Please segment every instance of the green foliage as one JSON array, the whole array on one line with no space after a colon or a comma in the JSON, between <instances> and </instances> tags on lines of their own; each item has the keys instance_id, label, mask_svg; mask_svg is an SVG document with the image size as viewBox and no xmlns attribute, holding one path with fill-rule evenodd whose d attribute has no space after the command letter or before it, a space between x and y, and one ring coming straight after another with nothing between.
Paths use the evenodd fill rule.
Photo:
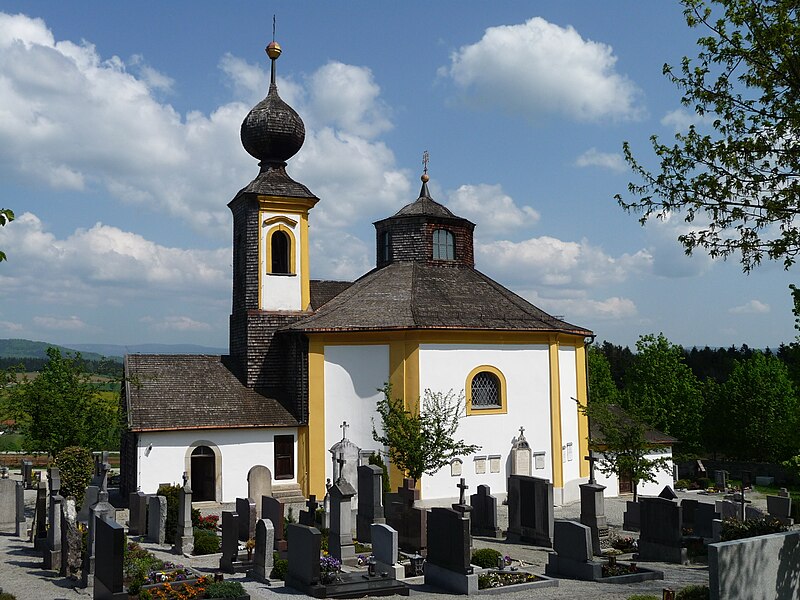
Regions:
<instances>
[{"instance_id":1,"label":"green foliage","mask_svg":"<svg viewBox=\"0 0 800 600\"><path fill-rule=\"evenodd\" d=\"M193 528L194 542L194 555L202 555L211 554L219 552L220 546L220 539L214 531L205 529Z\"/></svg>"},{"instance_id":2,"label":"green foliage","mask_svg":"<svg viewBox=\"0 0 800 600\"><path fill-rule=\"evenodd\" d=\"M66 498L74 496L77 506L81 506L86 488L90 484L94 469L94 462L90 450L77 446L71 446L63 449L58 455L54 463L59 469L61 484L61 495Z\"/></svg>"},{"instance_id":3,"label":"green foliage","mask_svg":"<svg viewBox=\"0 0 800 600\"><path fill-rule=\"evenodd\" d=\"M25 449L31 451L44 451L55 457L64 447L79 446L91 449L105 449L118 446L120 429L118 401L101 397L92 385L80 362L80 355L63 357L57 348L49 348L47 352L49 360L37 377L17 379L16 385L6 385L3 396L0 400L0 412L4 416L15 420L20 431L25 437Z\"/></svg>"},{"instance_id":4,"label":"green foliage","mask_svg":"<svg viewBox=\"0 0 800 600\"><path fill-rule=\"evenodd\" d=\"M676 595L676 600L709 600L710 596L710 591L708 586L700 585L691 585L680 590Z\"/></svg>"},{"instance_id":5,"label":"green foliage","mask_svg":"<svg viewBox=\"0 0 800 600\"><path fill-rule=\"evenodd\" d=\"M612 377L610 364L608 359L604 353L599 349L593 346L589 346L588 355L589 391L591 398L591 402L595 402L607 404L614 404L618 403L619 397L619 391Z\"/></svg>"},{"instance_id":6,"label":"green foliage","mask_svg":"<svg viewBox=\"0 0 800 600\"><path fill-rule=\"evenodd\" d=\"M688 489L691 487L692 483L693 482L688 479L680 479L675 482L675 489Z\"/></svg>"},{"instance_id":7,"label":"green foliage","mask_svg":"<svg viewBox=\"0 0 800 600\"><path fill-rule=\"evenodd\" d=\"M244 587L237 581L219 581L221 582L210 583L206 589L206 598L236 598L244 595L245 593Z\"/></svg>"},{"instance_id":8,"label":"green foliage","mask_svg":"<svg viewBox=\"0 0 800 600\"><path fill-rule=\"evenodd\" d=\"M492 548L481 548L472 553L470 563L485 568L496 568L498 564L498 559L502 558L502 553Z\"/></svg>"},{"instance_id":9,"label":"green foliage","mask_svg":"<svg viewBox=\"0 0 800 600\"><path fill-rule=\"evenodd\" d=\"M681 451L686 454L695 453L701 448L701 427L704 403L699 381L685 363L683 348L668 341L664 334L654 335L642 335L636 343L637 352L625 378L625 393L622 399L622 405L629 414L641 419L645 418L650 426L679 440Z\"/></svg>"},{"instance_id":10,"label":"green foliage","mask_svg":"<svg viewBox=\"0 0 800 600\"><path fill-rule=\"evenodd\" d=\"M0 452L17 452L21 451L23 447L24 437L20 434L5 432L0 437Z\"/></svg>"},{"instance_id":11,"label":"green foliage","mask_svg":"<svg viewBox=\"0 0 800 600\"><path fill-rule=\"evenodd\" d=\"M796 42L800 34L796 0L682 0L687 26L702 29L696 58L684 57L679 68L665 64L664 73L682 92L681 102L698 116L687 130L676 134L673 143L663 144L655 134L650 140L660 166L653 174L635 158L627 141L624 146L625 159L642 182L628 184L631 202L615 196L624 210L639 213L642 225L652 218L663 219L682 213L685 221L691 225L677 238L688 254L698 247L714 257L727 257L738 253L745 273L765 259L782 260L786 269L794 263L800 247L800 229L795 218L800 209L799 155L795 141L800 137L800 72L797 68Z\"/></svg>"},{"instance_id":12,"label":"green foliage","mask_svg":"<svg viewBox=\"0 0 800 600\"><path fill-rule=\"evenodd\" d=\"M128 581L128 592L134 595L138 593L151 571L163 569L164 563L134 541L126 545L124 553L123 568L124 579Z\"/></svg>"},{"instance_id":13,"label":"green foliage","mask_svg":"<svg viewBox=\"0 0 800 600\"><path fill-rule=\"evenodd\" d=\"M381 467L383 472L382 479L382 490L384 494L391 492L391 483L389 479L388 469L383 459L378 453L373 452L369 457L368 461L370 465L373 465Z\"/></svg>"},{"instance_id":14,"label":"green foliage","mask_svg":"<svg viewBox=\"0 0 800 600\"><path fill-rule=\"evenodd\" d=\"M174 485L160 485L156 494L166 498L167 504L167 509L165 529L165 543L171 543L174 541L174 536L177 530L179 503L179 493L182 486Z\"/></svg>"},{"instance_id":15,"label":"green foliage","mask_svg":"<svg viewBox=\"0 0 800 600\"><path fill-rule=\"evenodd\" d=\"M269 576L271 580L272 579L285 580L286 575L288 572L288 560L280 558L278 553L276 551L273 555L273 569Z\"/></svg>"},{"instance_id":16,"label":"green foliage","mask_svg":"<svg viewBox=\"0 0 800 600\"><path fill-rule=\"evenodd\" d=\"M772 517L767 516L755 519L748 519L744 521L734 518L730 518L723 520L721 535L721 541L727 541L747 538L787 531L788 527Z\"/></svg>"},{"instance_id":17,"label":"green foliage","mask_svg":"<svg viewBox=\"0 0 800 600\"><path fill-rule=\"evenodd\" d=\"M391 399L391 387L387 384L382 390L383 398L378 401L376 409L381 419L381 434L376 429L374 421L372 431L373 439L387 447L391 463L417 482L423 474L432 475L450 462L453 458L467 456L479 450L480 446L468 445L462 440L456 440L455 435L464 410L464 393L457 396L451 391L445 394L426 389L418 413L407 410L402 399Z\"/></svg>"},{"instance_id":18,"label":"green foliage","mask_svg":"<svg viewBox=\"0 0 800 600\"><path fill-rule=\"evenodd\" d=\"M16 600L16 596L12 594L4 592L0 592L0 600ZM5 255L2 255L2 253L0 253L3 257L3 261L5 259Z\"/></svg>"}]
</instances>

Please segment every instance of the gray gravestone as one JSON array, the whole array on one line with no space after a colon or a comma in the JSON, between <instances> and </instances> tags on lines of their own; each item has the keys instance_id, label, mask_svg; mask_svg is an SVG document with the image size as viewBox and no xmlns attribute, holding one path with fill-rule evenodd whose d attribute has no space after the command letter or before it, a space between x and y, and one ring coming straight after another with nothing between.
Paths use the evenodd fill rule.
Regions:
<instances>
[{"instance_id":1,"label":"gray gravestone","mask_svg":"<svg viewBox=\"0 0 800 600\"><path fill-rule=\"evenodd\" d=\"M289 547L288 552L288 570L285 582L287 586L302 590L309 586L318 584L320 580L320 560L321 534L317 528L298 524L290 523L287 528L287 535Z\"/></svg>"},{"instance_id":2,"label":"gray gravestone","mask_svg":"<svg viewBox=\"0 0 800 600\"><path fill-rule=\"evenodd\" d=\"M256 515L256 511L255 502L247 498L236 498L235 508L238 515L239 530L238 533L239 540L244 541L254 538L255 533Z\"/></svg>"},{"instance_id":3,"label":"gray gravestone","mask_svg":"<svg viewBox=\"0 0 800 600\"><path fill-rule=\"evenodd\" d=\"M382 490L383 469L375 465L363 465L358 467L358 509L356 523L356 538L363 543L369 543L371 539L371 524L376 523L385 523L384 512L382 501Z\"/></svg>"},{"instance_id":4,"label":"gray gravestone","mask_svg":"<svg viewBox=\"0 0 800 600\"><path fill-rule=\"evenodd\" d=\"M357 494L353 486L342 476L329 490L331 502L331 526L329 532L329 551L332 556L343 562L347 561L354 562L355 558L355 552L353 538L352 510L351 506L352 498Z\"/></svg>"},{"instance_id":5,"label":"gray gravestone","mask_svg":"<svg viewBox=\"0 0 800 600\"><path fill-rule=\"evenodd\" d=\"M91 485L86 488L81 509L78 514L78 521L87 525L89 521L90 509L98 502L100 487L93 485Z\"/></svg>"},{"instance_id":6,"label":"gray gravestone","mask_svg":"<svg viewBox=\"0 0 800 600\"><path fill-rule=\"evenodd\" d=\"M24 482L20 481L15 482L16 502L16 518L15 535L19 537L27 537L27 523L25 515L24 496L25 487Z\"/></svg>"},{"instance_id":7,"label":"gray gravestone","mask_svg":"<svg viewBox=\"0 0 800 600\"><path fill-rule=\"evenodd\" d=\"M723 470L718 470L714 472L714 477L715 485L716 489L724 491L727 490L727 472Z\"/></svg>"},{"instance_id":8,"label":"gray gravestone","mask_svg":"<svg viewBox=\"0 0 800 600\"><path fill-rule=\"evenodd\" d=\"M741 476L742 488L752 488L753 478L751 471L742 471Z\"/></svg>"},{"instance_id":9,"label":"gray gravestone","mask_svg":"<svg viewBox=\"0 0 800 600\"><path fill-rule=\"evenodd\" d=\"M61 560L60 575L74 581L78 579L80 575L82 562L82 534L78 527L77 512L74 498L67 498L63 504L61 530Z\"/></svg>"},{"instance_id":10,"label":"gray gravestone","mask_svg":"<svg viewBox=\"0 0 800 600\"><path fill-rule=\"evenodd\" d=\"M89 583L95 572L96 558L96 528L98 519L102 519L115 520L116 510L108 501L108 491L101 490L98 495L98 501L90 510L86 547L86 551L83 555L83 561L81 577L81 583L83 587L88 587Z\"/></svg>"},{"instance_id":11,"label":"gray gravestone","mask_svg":"<svg viewBox=\"0 0 800 600\"><path fill-rule=\"evenodd\" d=\"M626 508L623 517L623 529L629 531L639 531L641 519L640 514L640 502L626 501Z\"/></svg>"},{"instance_id":12,"label":"gray gravestone","mask_svg":"<svg viewBox=\"0 0 800 600\"><path fill-rule=\"evenodd\" d=\"M129 596L123 586L123 568L125 545L125 539L124 528L113 520L105 517L96 517L95 521L96 541L96 561L95 566L93 600L127 600Z\"/></svg>"},{"instance_id":13,"label":"gray gravestone","mask_svg":"<svg viewBox=\"0 0 800 600\"><path fill-rule=\"evenodd\" d=\"M640 501L641 509L641 519L639 543L639 559L643 561L653 561L683 564L687 561L687 549L681 547L682 537L682 511L680 506L673 501L660 498L645 498Z\"/></svg>"},{"instance_id":14,"label":"gray gravestone","mask_svg":"<svg viewBox=\"0 0 800 600\"><path fill-rule=\"evenodd\" d=\"M332 480L336 483L342 476L349 482L357 482L357 468L359 463L360 449L352 442L346 438L346 430L348 426L345 421L341 427L343 430L343 438L329 449L332 458L333 466L333 476ZM340 464L339 459L345 461Z\"/></svg>"},{"instance_id":15,"label":"gray gravestone","mask_svg":"<svg viewBox=\"0 0 800 600\"><path fill-rule=\"evenodd\" d=\"M600 579L602 572L602 564L592 562L593 551L592 532L588 526L572 521L557 519L554 523L554 553L549 554L545 572L549 576L573 578L583 580L591 580Z\"/></svg>"},{"instance_id":16,"label":"gray gravestone","mask_svg":"<svg viewBox=\"0 0 800 600\"><path fill-rule=\"evenodd\" d=\"M588 483L579 485L581 497L581 505L580 522L589 528L591 533L592 546L594 554L599 555L602 553L602 549L608 545L609 537L609 530L605 514L604 495L605 486L595 483Z\"/></svg>"},{"instance_id":17,"label":"gray gravestone","mask_svg":"<svg viewBox=\"0 0 800 600\"><path fill-rule=\"evenodd\" d=\"M427 547L427 511L415 507L414 502L419 499L419 491L415 489L412 479L404 479L403 485L395 494L387 494L385 507L386 523L398 532L398 540L400 548L405 551L419 553Z\"/></svg>"},{"instance_id":18,"label":"gray gravestone","mask_svg":"<svg viewBox=\"0 0 800 600\"><path fill-rule=\"evenodd\" d=\"M49 526L47 532L46 546L43 553L44 563L44 568L50 570L60 570L61 560L62 534L61 536L62 508L63 498L59 495L55 495L51 497L48 515Z\"/></svg>"},{"instance_id":19,"label":"gray gravestone","mask_svg":"<svg viewBox=\"0 0 800 600\"><path fill-rule=\"evenodd\" d=\"M520 435L512 442L511 459L511 475L532 476L532 450L524 435L524 427L520 427Z\"/></svg>"},{"instance_id":20,"label":"gray gravestone","mask_svg":"<svg viewBox=\"0 0 800 600\"><path fill-rule=\"evenodd\" d=\"M669 485L666 485L659 494L658 497L669 500L674 500L678 498L677 494L674 491Z\"/></svg>"},{"instance_id":21,"label":"gray gravestone","mask_svg":"<svg viewBox=\"0 0 800 600\"><path fill-rule=\"evenodd\" d=\"M516 476L512 475L508 479L508 508L509 522L507 539L512 542L530 543L539 546L552 547L553 525L554 517L553 508L554 504L553 487L548 480L532 477Z\"/></svg>"},{"instance_id":22,"label":"gray gravestone","mask_svg":"<svg viewBox=\"0 0 800 600\"><path fill-rule=\"evenodd\" d=\"M33 489L33 462L27 459L23 459L21 462L21 471L23 483L25 489Z\"/></svg>"},{"instance_id":23,"label":"gray gravestone","mask_svg":"<svg viewBox=\"0 0 800 600\"><path fill-rule=\"evenodd\" d=\"M764 518L765 514L761 509L750 505L745 506L745 516L746 520L752 520Z\"/></svg>"},{"instance_id":24,"label":"gray gravestone","mask_svg":"<svg viewBox=\"0 0 800 600\"><path fill-rule=\"evenodd\" d=\"M284 513L285 507L283 503L276 499L270 496L262 496L261 503L261 513L263 519L268 519L272 522L274 530L274 550L281 551L286 551L287 547L284 528Z\"/></svg>"},{"instance_id":25,"label":"gray gravestone","mask_svg":"<svg viewBox=\"0 0 800 600\"><path fill-rule=\"evenodd\" d=\"M46 543L47 528L46 524L47 516L47 486L44 481L40 481L38 485L36 499L34 519L35 519L34 538L34 548L38 551L43 551Z\"/></svg>"},{"instance_id":26,"label":"gray gravestone","mask_svg":"<svg viewBox=\"0 0 800 600\"><path fill-rule=\"evenodd\" d=\"M471 516L471 535L478 536L497 538L501 536L501 531L497 524L497 499L491 495L489 486L485 485L479 485L477 489L477 493L470 496Z\"/></svg>"},{"instance_id":27,"label":"gray gravestone","mask_svg":"<svg viewBox=\"0 0 800 600\"><path fill-rule=\"evenodd\" d=\"M315 526L316 518L316 512L319 507L318 503L316 500L316 496L312 494L306 502L307 511L300 511L298 518L298 522L303 525L311 527Z\"/></svg>"},{"instance_id":28,"label":"gray gravestone","mask_svg":"<svg viewBox=\"0 0 800 600\"><path fill-rule=\"evenodd\" d=\"M770 516L778 520L783 524L789 526L793 525L793 520L791 517L791 497L777 496L769 495L766 497L767 501L767 508Z\"/></svg>"},{"instance_id":29,"label":"gray gravestone","mask_svg":"<svg viewBox=\"0 0 800 600\"><path fill-rule=\"evenodd\" d=\"M260 465L256 465L251 468L247 475L248 487L248 498L256 504L256 511L260 511L261 507L260 505L262 496L272 496L272 476L270 471L266 466ZM264 518L262 514L257 514L257 518Z\"/></svg>"},{"instance_id":30,"label":"gray gravestone","mask_svg":"<svg viewBox=\"0 0 800 600\"><path fill-rule=\"evenodd\" d=\"M273 549L275 541L274 528L271 520L267 519L259 519L256 525L254 558L252 570L247 573L258 581L263 582L267 581L272 570L273 566Z\"/></svg>"},{"instance_id":31,"label":"gray gravestone","mask_svg":"<svg viewBox=\"0 0 800 600\"><path fill-rule=\"evenodd\" d=\"M447 508L436 507L431 509L427 519L428 535L428 551L426 559L428 563L433 564L446 570L461 574L471 574L470 555L471 538L469 531L469 518L454 510Z\"/></svg>"},{"instance_id":32,"label":"gray gravestone","mask_svg":"<svg viewBox=\"0 0 800 600\"><path fill-rule=\"evenodd\" d=\"M237 513L229 511L222 511L222 536L220 564L220 570L226 573L235 573L235 567L234 563L238 563L239 545L239 517Z\"/></svg>"},{"instance_id":33,"label":"gray gravestone","mask_svg":"<svg viewBox=\"0 0 800 600\"><path fill-rule=\"evenodd\" d=\"M741 518L740 510L740 506L738 503L728 500L723 500L721 501L716 501L716 512L719 513L722 520L730 518Z\"/></svg>"},{"instance_id":34,"label":"gray gravestone","mask_svg":"<svg viewBox=\"0 0 800 600\"><path fill-rule=\"evenodd\" d=\"M147 505L151 494L145 494L140 491L129 494L129 535L134 536L142 536L146 534L147 528Z\"/></svg>"},{"instance_id":35,"label":"gray gravestone","mask_svg":"<svg viewBox=\"0 0 800 600\"><path fill-rule=\"evenodd\" d=\"M0 479L0 531L5 532L16 532L18 527L17 490L17 486L14 480L8 479Z\"/></svg>"},{"instance_id":36,"label":"gray gravestone","mask_svg":"<svg viewBox=\"0 0 800 600\"><path fill-rule=\"evenodd\" d=\"M713 521L719 517L714 505L709 503L698 503L694 509L693 524L693 528L695 535L707 538L713 538Z\"/></svg>"},{"instance_id":37,"label":"gray gravestone","mask_svg":"<svg viewBox=\"0 0 800 600\"><path fill-rule=\"evenodd\" d=\"M681 500L680 504L682 511L683 526L692 528L694 531L695 516L699 502L698 500L685 498Z\"/></svg>"},{"instance_id":38,"label":"gray gravestone","mask_svg":"<svg viewBox=\"0 0 800 600\"><path fill-rule=\"evenodd\" d=\"M398 532L386 524L376 523L371 526L371 534L373 554L376 562L376 572L380 574L385 572L391 577L395 579L402 578L404 574L404 568L397 563L398 552L399 548L398 543Z\"/></svg>"},{"instance_id":39,"label":"gray gravestone","mask_svg":"<svg viewBox=\"0 0 800 600\"><path fill-rule=\"evenodd\" d=\"M178 508L178 520L174 537L173 538L173 552L177 554L186 555L191 555L194 549L194 535L191 515L192 505L192 491L187 481L179 491Z\"/></svg>"},{"instance_id":40,"label":"gray gravestone","mask_svg":"<svg viewBox=\"0 0 800 600\"><path fill-rule=\"evenodd\" d=\"M166 497L157 495L149 497L148 504L147 531L147 540L160 545L165 543L165 535L167 504Z\"/></svg>"}]
</instances>

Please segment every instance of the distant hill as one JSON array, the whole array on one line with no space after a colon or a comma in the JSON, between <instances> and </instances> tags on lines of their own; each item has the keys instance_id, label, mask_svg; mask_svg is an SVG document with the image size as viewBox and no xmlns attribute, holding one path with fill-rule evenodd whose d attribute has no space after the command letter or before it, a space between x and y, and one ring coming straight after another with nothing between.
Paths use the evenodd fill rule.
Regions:
<instances>
[{"instance_id":1,"label":"distant hill","mask_svg":"<svg viewBox=\"0 0 800 600\"><path fill-rule=\"evenodd\" d=\"M108 357L121 357L127 354L139 353L146 354L200 354L223 355L228 353L228 348L209 347L193 344L141 344L127 345L101 344L73 344L69 346L82 352L89 352L98 353Z\"/></svg>"},{"instance_id":2,"label":"distant hill","mask_svg":"<svg viewBox=\"0 0 800 600\"><path fill-rule=\"evenodd\" d=\"M50 347L56 347L63 353L72 353L81 352L82 358L89 361L101 361L105 356L91 351L84 351L75 347L68 347L46 342L34 341L23 339L0 339L0 358L28 358L47 359L46 350Z\"/></svg>"}]
</instances>

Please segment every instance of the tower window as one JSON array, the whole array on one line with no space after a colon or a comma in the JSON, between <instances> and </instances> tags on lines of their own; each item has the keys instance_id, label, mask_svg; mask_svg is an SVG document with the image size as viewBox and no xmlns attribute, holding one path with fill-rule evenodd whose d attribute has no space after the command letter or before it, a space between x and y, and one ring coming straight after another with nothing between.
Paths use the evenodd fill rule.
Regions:
<instances>
[{"instance_id":1,"label":"tower window","mask_svg":"<svg viewBox=\"0 0 800 600\"><path fill-rule=\"evenodd\" d=\"M391 256L391 235L389 231L384 231L381 235L381 240L380 253L382 260L382 262L386 263L390 262Z\"/></svg>"},{"instance_id":2,"label":"tower window","mask_svg":"<svg viewBox=\"0 0 800 600\"><path fill-rule=\"evenodd\" d=\"M290 273L289 263L290 241L288 236L285 232L278 230L273 233L270 240L271 248L271 273L276 274L286 274Z\"/></svg>"},{"instance_id":3,"label":"tower window","mask_svg":"<svg viewBox=\"0 0 800 600\"><path fill-rule=\"evenodd\" d=\"M454 260L455 256L454 247L454 236L452 232L442 229L438 229L433 232L433 259L438 260Z\"/></svg>"},{"instance_id":4,"label":"tower window","mask_svg":"<svg viewBox=\"0 0 800 600\"><path fill-rule=\"evenodd\" d=\"M491 366L484 365L475 368L469 374L465 383L466 397L466 411L468 415L487 414L498 414L507 412L506 391L506 384L504 374L498 369Z\"/></svg>"}]
</instances>

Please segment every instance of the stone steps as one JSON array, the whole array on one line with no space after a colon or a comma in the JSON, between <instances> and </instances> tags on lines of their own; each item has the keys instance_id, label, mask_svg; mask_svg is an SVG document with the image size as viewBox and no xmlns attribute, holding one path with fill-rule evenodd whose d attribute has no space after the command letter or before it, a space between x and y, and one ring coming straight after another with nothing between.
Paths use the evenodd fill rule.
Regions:
<instances>
[{"instance_id":1,"label":"stone steps","mask_svg":"<svg viewBox=\"0 0 800 600\"><path fill-rule=\"evenodd\" d=\"M272 488L272 496L278 500L285 504L304 504L306 499L302 492L301 487L297 484L279 484L277 485L273 483Z\"/></svg>"}]
</instances>

